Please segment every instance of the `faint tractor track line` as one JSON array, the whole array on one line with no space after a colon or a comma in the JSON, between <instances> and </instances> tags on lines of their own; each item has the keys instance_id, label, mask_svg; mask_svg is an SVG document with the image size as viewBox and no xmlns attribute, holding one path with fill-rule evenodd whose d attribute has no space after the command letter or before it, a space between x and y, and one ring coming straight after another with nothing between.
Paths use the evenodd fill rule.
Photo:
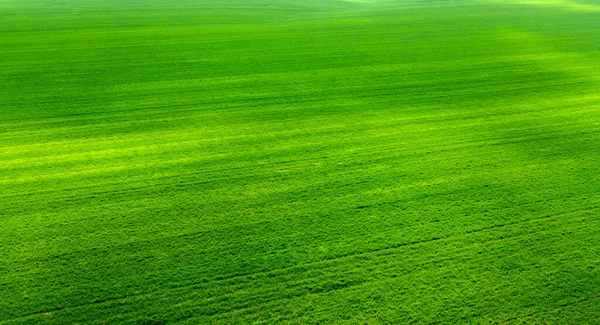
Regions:
<instances>
[{"instance_id":1,"label":"faint tractor track line","mask_svg":"<svg viewBox=\"0 0 600 325\"><path fill-rule=\"evenodd\" d=\"M468 235L485 231L513 226L515 225L533 222L546 219L554 218L561 215L578 212L594 210L598 207L594 206L586 209L576 210L551 216L547 215L508 223L504 223L475 229L461 233L403 243L357 252L352 252L329 257L321 260L296 265L264 270L242 274L233 274L226 276L216 277L212 279L205 279L186 284L178 285L156 290L129 295L125 295L103 299L98 299L88 302L69 306L52 308L47 310L28 313L23 315L11 318L5 321L1 321L0 324L16 320L27 318L38 315L59 312L65 310L69 310L76 309L88 306L102 304L136 297L149 296L159 291L168 291L187 288L209 283L225 281L240 278L266 274L306 267L312 265L325 263L341 259L377 253L401 248L444 240L454 237L464 235Z\"/></svg>"}]
</instances>

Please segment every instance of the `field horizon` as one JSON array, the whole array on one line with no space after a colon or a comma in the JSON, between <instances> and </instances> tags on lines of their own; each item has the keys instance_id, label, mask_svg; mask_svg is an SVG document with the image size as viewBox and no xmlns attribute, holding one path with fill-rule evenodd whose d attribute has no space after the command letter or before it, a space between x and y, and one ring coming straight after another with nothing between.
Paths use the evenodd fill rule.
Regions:
<instances>
[{"instance_id":1,"label":"field horizon","mask_svg":"<svg viewBox=\"0 0 600 325\"><path fill-rule=\"evenodd\" d=\"M0 324L332 324L600 324L600 2L587 0L445 0L321 0L176 0L0 0Z\"/></svg>"}]
</instances>

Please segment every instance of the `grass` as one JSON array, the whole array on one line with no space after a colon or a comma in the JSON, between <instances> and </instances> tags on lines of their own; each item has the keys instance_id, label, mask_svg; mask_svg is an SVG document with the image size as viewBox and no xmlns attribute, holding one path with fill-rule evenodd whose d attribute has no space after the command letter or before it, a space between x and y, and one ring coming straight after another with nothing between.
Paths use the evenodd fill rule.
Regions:
<instances>
[{"instance_id":1,"label":"grass","mask_svg":"<svg viewBox=\"0 0 600 325\"><path fill-rule=\"evenodd\" d=\"M600 322L600 149L600 47L600 6L593 1L281 1L1 0L0 11L0 324L129 323L133 324L292 323L493 323L588 324Z\"/></svg>"}]
</instances>

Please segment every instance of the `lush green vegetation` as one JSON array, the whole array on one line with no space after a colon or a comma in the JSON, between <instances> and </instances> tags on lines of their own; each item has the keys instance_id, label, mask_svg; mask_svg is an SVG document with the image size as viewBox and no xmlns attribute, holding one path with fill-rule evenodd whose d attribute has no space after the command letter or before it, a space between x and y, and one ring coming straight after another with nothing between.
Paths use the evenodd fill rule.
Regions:
<instances>
[{"instance_id":1,"label":"lush green vegetation","mask_svg":"<svg viewBox=\"0 0 600 325\"><path fill-rule=\"evenodd\" d=\"M0 0L0 324L45 323L278 323L508 323L588 324L600 322L600 5L594 1L502 1L176 0Z\"/></svg>"}]
</instances>

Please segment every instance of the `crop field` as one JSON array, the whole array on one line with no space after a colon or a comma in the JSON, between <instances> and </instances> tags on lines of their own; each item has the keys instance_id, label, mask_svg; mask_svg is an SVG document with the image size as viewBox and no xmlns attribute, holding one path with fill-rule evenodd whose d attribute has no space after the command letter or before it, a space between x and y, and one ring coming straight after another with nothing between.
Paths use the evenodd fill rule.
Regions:
<instances>
[{"instance_id":1,"label":"crop field","mask_svg":"<svg viewBox=\"0 0 600 325\"><path fill-rule=\"evenodd\" d=\"M0 324L407 324L600 324L600 1L393 0L0 0Z\"/></svg>"}]
</instances>

